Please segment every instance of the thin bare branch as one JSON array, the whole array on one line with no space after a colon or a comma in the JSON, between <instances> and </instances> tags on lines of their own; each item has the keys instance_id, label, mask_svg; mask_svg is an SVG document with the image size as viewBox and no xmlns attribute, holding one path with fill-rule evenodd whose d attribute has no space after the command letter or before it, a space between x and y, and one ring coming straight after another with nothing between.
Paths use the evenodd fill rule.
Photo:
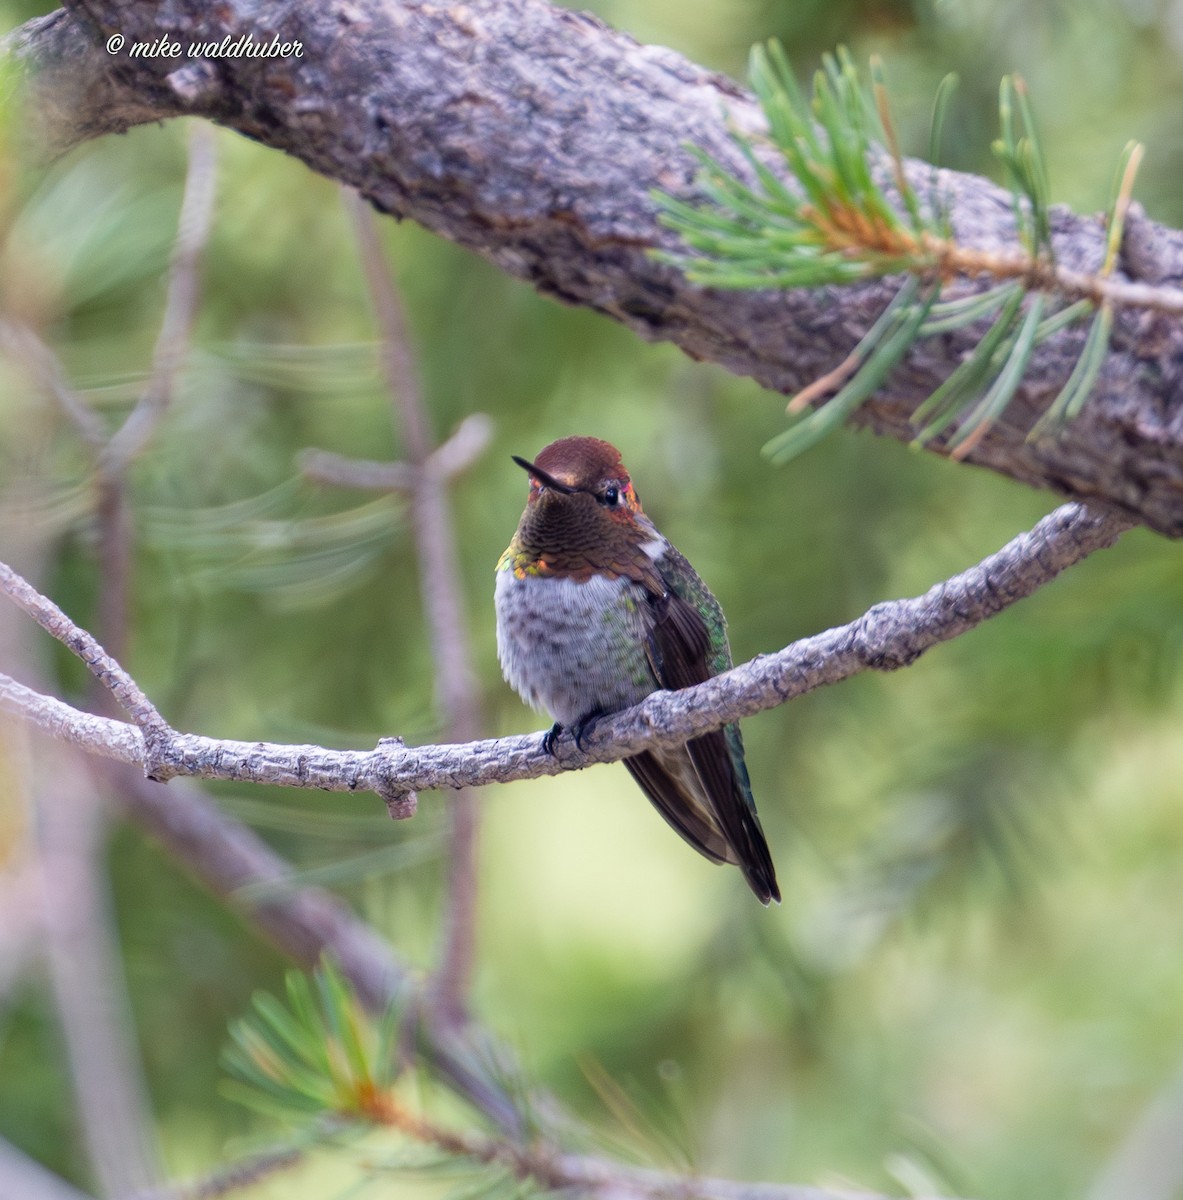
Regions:
<instances>
[{"instance_id":1,"label":"thin bare branch","mask_svg":"<svg viewBox=\"0 0 1183 1200\"><path fill-rule=\"evenodd\" d=\"M450 1128L411 1111L397 1097L388 1093L370 1093L363 1102L364 1119L377 1126L395 1130L414 1140L434 1147L455 1160L503 1169L521 1181L556 1192L614 1200L887 1200L882 1194L848 1187L821 1187L797 1184L751 1183L641 1168L597 1155L563 1153L542 1141L528 1143L467 1129ZM193 1193L186 1191L173 1200L188 1200ZM270 1167L269 1156L259 1156L261 1165ZM243 1167L249 1171L257 1160L245 1160ZM164 1197L143 1197L136 1200L164 1200ZM276 1155L276 1161L288 1165Z\"/></svg>"},{"instance_id":2,"label":"thin bare branch","mask_svg":"<svg viewBox=\"0 0 1183 1200\"><path fill-rule=\"evenodd\" d=\"M94 637L75 624L55 605L36 590L6 564L0 562L0 591L7 595L43 628L80 658L142 731L150 735L169 729L167 724L140 688L115 659L108 655Z\"/></svg>"},{"instance_id":3,"label":"thin bare branch","mask_svg":"<svg viewBox=\"0 0 1183 1200\"><path fill-rule=\"evenodd\" d=\"M36 382L57 404L74 425L86 444L97 453L105 443L106 436L102 421L69 384L59 359L38 333L26 324L10 319L0 319L0 349L22 364Z\"/></svg>"},{"instance_id":4,"label":"thin bare branch","mask_svg":"<svg viewBox=\"0 0 1183 1200\"><path fill-rule=\"evenodd\" d=\"M775 653L759 656L698 686L678 692L655 692L634 708L603 717L584 736L581 751L569 734L557 739L553 755L545 752L541 733L459 744L407 747L391 740L373 751L337 751L311 745L296 746L221 740L167 730L151 765L160 778L189 776L341 791L370 790L382 796L414 790L453 789L538 777L620 759L654 746L671 746L868 670L893 670L910 664L929 648L961 635L1034 592L1095 551L1108 547L1132 525L1127 519L1067 503L985 560L917 597L880 603L851 623L800 640ZM99 756L139 765L146 761L142 734L131 725L86 714L0 675L0 707L49 734L72 742Z\"/></svg>"},{"instance_id":5,"label":"thin bare branch","mask_svg":"<svg viewBox=\"0 0 1183 1200\"><path fill-rule=\"evenodd\" d=\"M478 460L490 443L493 431L492 419L482 413L473 413L464 418L449 437L433 451L428 460L428 465L441 479L450 480L466 471Z\"/></svg>"},{"instance_id":6,"label":"thin bare branch","mask_svg":"<svg viewBox=\"0 0 1183 1200\"><path fill-rule=\"evenodd\" d=\"M297 466L303 476L312 482L345 488L364 490L369 489L407 494L414 490L420 472L406 463L356 459L318 448L308 448L299 453Z\"/></svg>"},{"instance_id":7,"label":"thin bare branch","mask_svg":"<svg viewBox=\"0 0 1183 1200\"><path fill-rule=\"evenodd\" d=\"M99 556L102 584L99 596L98 630L115 658L125 656L129 632L129 601L133 560L133 522L127 495L128 469L148 444L173 395L177 376L187 354L198 301L201 259L210 232L216 186L215 133L211 127L195 122L190 130L188 166L177 230L170 262L164 314L154 350L149 381L126 420L97 453L96 505L99 534Z\"/></svg>"},{"instance_id":8,"label":"thin bare branch","mask_svg":"<svg viewBox=\"0 0 1183 1200\"><path fill-rule=\"evenodd\" d=\"M318 448L307 448L298 455L297 465L302 475L313 482L350 489L387 491L409 495L413 493L421 474L413 464L356 459ZM492 422L485 414L471 414L461 422L451 436L429 455L423 469L430 470L443 480L448 481L467 470L486 449L492 434Z\"/></svg>"},{"instance_id":9,"label":"thin bare branch","mask_svg":"<svg viewBox=\"0 0 1183 1200\"><path fill-rule=\"evenodd\" d=\"M257 1185L275 1175L299 1165L305 1160L305 1152L302 1148L284 1147L275 1150L265 1151L231 1164L203 1178L134 1195L130 1200L214 1200Z\"/></svg>"},{"instance_id":10,"label":"thin bare branch","mask_svg":"<svg viewBox=\"0 0 1183 1200\"><path fill-rule=\"evenodd\" d=\"M129 638L130 587L133 568L134 519L128 500L126 475L121 471L109 475L99 472L95 482L99 588L96 619L97 629L112 658L119 660L126 657ZM101 704L101 696L94 703Z\"/></svg>"},{"instance_id":11,"label":"thin bare branch","mask_svg":"<svg viewBox=\"0 0 1183 1200\"><path fill-rule=\"evenodd\" d=\"M398 411L400 430L409 462L421 467L431 455L433 445L417 362L412 348L401 301L389 272L373 212L353 189L342 189L342 195L353 225L365 278L381 339L380 346L382 365L392 399Z\"/></svg>"},{"instance_id":12,"label":"thin bare branch","mask_svg":"<svg viewBox=\"0 0 1183 1200\"><path fill-rule=\"evenodd\" d=\"M797 1184L751 1183L714 1177L678 1176L656 1170L635 1167L591 1156L565 1155L553 1160L553 1168L565 1187L577 1192L599 1196L607 1200L888 1200L880 1194L847 1187L821 1187Z\"/></svg>"},{"instance_id":13,"label":"thin bare branch","mask_svg":"<svg viewBox=\"0 0 1183 1200\"><path fill-rule=\"evenodd\" d=\"M399 427L418 482L408 497L419 564L420 591L436 669L436 697L448 738L465 742L479 735L482 721L464 610L456 539L446 492L446 480L433 453L433 441L417 365L401 302L384 256L375 215L355 191L343 193L351 217L381 341L383 361ZM475 952L479 816L475 794L461 787L450 800L447 907L431 1012L445 1023L460 1024L467 1018L467 1000ZM471 444L460 448L471 454Z\"/></svg>"},{"instance_id":14,"label":"thin bare branch","mask_svg":"<svg viewBox=\"0 0 1183 1200\"><path fill-rule=\"evenodd\" d=\"M824 1187L787 1183L754 1183L645 1168L596 1155L559 1153L537 1142L529 1144L473 1131L448 1129L409 1113L377 1096L368 1116L378 1125L390 1128L473 1164L502 1167L524 1182L545 1186L553 1191L612 1200L888 1200L883 1194L845 1186ZM307 1151L284 1147L246 1158L201 1180L136 1196L132 1200L211 1200L302 1163ZM370 1171L382 1169L371 1164Z\"/></svg>"},{"instance_id":15,"label":"thin bare branch","mask_svg":"<svg viewBox=\"0 0 1183 1200\"><path fill-rule=\"evenodd\" d=\"M150 440L159 419L171 401L178 373L187 355L199 296L200 262L210 233L216 188L216 139L214 129L201 122L194 122L189 133L189 161L176 237L170 263L164 314L154 350L150 377L147 386L121 428L111 438L100 457L100 473L106 478L122 475Z\"/></svg>"}]
</instances>

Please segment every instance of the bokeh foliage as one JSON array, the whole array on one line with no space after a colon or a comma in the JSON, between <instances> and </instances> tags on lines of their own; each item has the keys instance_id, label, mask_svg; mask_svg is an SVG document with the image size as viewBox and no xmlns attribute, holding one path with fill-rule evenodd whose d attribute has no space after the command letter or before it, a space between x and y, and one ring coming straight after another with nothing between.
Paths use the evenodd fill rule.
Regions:
<instances>
[{"instance_id":1,"label":"bokeh foliage","mask_svg":"<svg viewBox=\"0 0 1183 1200\"><path fill-rule=\"evenodd\" d=\"M856 680L745 724L753 782L786 897L780 910L761 912L734 873L710 868L671 835L616 766L486 792L477 1008L543 1082L608 1129L616 1124L592 1082L603 1068L655 1127L650 1154L675 1141L706 1171L754 1178L846 1180L886 1189L925 1173L936 1190L978 1196L1081 1193L1132 1121L1177 1072L1183 1049L1181 718L1183 560L1172 543L1139 532L987 626L895 675ZM193 355L155 447L136 467L135 637L127 663L175 727L213 734L371 746L379 736L436 737L413 548L398 506L294 483L294 454L309 444L376 459L400 454L372 349L373 326L338 191L297 163L223 133L216 219ZM727 611L737 660L855 616L876 600L917 592L989 552L1052 506L1050 496L847 431L780 471L758 452L783 425L783 400L580 311L560 307L417 228L384 223L384 235L407 303L437 434L478 409L496 420L494 447L453 492L474 641L493 734L541 727L499 680L493 639L492 569L517 520L525 489L509 459L571 432L597 433L620 445L648 510L712 585ZM1083 211L1104 207L1116 156L1130 137L1149 145L1138 193L1154 217L1179 225L1181 37L1166 8L1108 0L1078 3L713 0L700 5L607 0L595 7L609 22L739 76L750 42L778 34L804 73L837 41L886 60L905 151L923 152L935 85L951 69L964 81L944 132L949 164L989 174L999 76L1021 72L1037 106L1056 197ZM17 180L21 205L0 264L5 302L31 306L74 380L111 420L134 400L151 354L184 166L184 129L177 125L108 140ZM113 831L110 870L140 1044L169 1168L193 1174L224 1160L226 1137L268 1130L219 1094L217 1054L256 987L279 990L284 964L131 829ZM309 872L330 868L332 884L414 961L430 963L439 925L441 803L427 795L414 822L390 825L376 800L224 789L217 794ZM49 553L46 590L84 624L95 615L94 546L76 437L20 371L0 363L0 482L9 501L4 543L32 529ZM47 990L36 977L0 1000L0 1133L85 1184ZM316 1173L286 1177L263 1195L331 1195ZM17 512L9 487L31 475L43 489L36 513ZM69 695L82 687L77 668L39 643ZM31 14L30 5L0 5L6 24Z\"/></svg>"}]
</instances>

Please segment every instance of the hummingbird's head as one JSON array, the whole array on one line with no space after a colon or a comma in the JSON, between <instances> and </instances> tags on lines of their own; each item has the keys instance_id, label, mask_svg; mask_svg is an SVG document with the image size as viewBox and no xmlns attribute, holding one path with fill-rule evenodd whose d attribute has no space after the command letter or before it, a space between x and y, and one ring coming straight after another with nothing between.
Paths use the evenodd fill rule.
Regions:
<instances>
[{"instance_id":1,"label":"hummingbird's head","mask_svg":"<svg viewBox=\"0 0 1183 1200\"><path fill-rule=\"evenodd\" d=\"M515 455L512 459L530 475L529 504L551 504L591 512L596 511L586 501L590 500L606 517L619 521L641 511L640 503L618 450L608 442L590 437L574 436L558 440L546 446L532 463Z\"/></svg>"},{"instance_id":2,"label":"hummingbird's head","mask_svg":"<svg viewBox=\"0 0 1183 1200\"><path fill-rule=\"evenodd\" d=\"M531 478L527 504L518 535L529 549L548 559L554 554L560 559L572 556L590 562L616 556L622 544L638 534L652 537L652 528L644 513L618 450L609 443L592 437L577 436L560 439L545 447L532 462L514 455L514 460Z\"/></svg>"}]
</instances>

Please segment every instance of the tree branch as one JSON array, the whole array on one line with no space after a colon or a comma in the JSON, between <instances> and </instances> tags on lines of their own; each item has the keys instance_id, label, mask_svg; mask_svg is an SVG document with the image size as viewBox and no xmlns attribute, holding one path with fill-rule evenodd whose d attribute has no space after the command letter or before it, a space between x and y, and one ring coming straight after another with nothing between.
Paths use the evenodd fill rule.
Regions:
<instances>
[{"instance_id":1,"label":"tree branch","mask_svg":"<svg viewBox=\"0 0 1183 1200\"><path fill-rule=\"evenodd\" d=\"M853 1188L829 1188L789 1183L753 1183L639 1167L603 1156L562 1152L539 1140L526 1143L471 1130L446 1127L409 1110L395 1095L379 1092L368 1097L360 1119L355 1115L326 1117L329 1130L367 1122L379 1127L397 1131L422 1144L433 1146L459 1163L500 1168L527 1186L606 1200L888 1200L881 1194ZM226 1183L240 1178L251 1182L294 1165L304 1152L282 1149L247 1158L206 1180L168 1191L136 1196L132 1200L203 1200L226 1193ZM401 1168L370 1165L369 1171L398 1173ZM402 1172L411 1173L415 1168L402 1167Z\"/></svg>"},{"instance_id":2,"label":"tree branch","mask_svg":"<svg viewBox=\"0 0 1183 1200\"><path fill-rule=\"evenodd\" d=\"M469 642L455 535L442 466L448 465L434 445L419 373L400 298L385 262L375 215L355 192L345 191L345 203L351 217L372 306L381 337L382 358L398 428L417 476L408 498L417 554L420 594L434 662L436 703L443 717L446 737L463 742L477 737L483 724ZM479 819L475 792L461 787L450 798L446 905L440 954L427 1013L429 1019L458 1027L468 1019L467 1002L475 954Z\"/></svg>"},{"instance_id":3,"label":"tree branch","mask_svg":"<svg viewBox=\"0 0 1183 1200\"><path fill-rule=\"evenodd\" d=\"M0 1195L27 1200L93 1200L93 1198L60 1178L5 1140L0 1139Z\"/></svg>"},{"instance_id":4,"label":"tree branch","mask_svg":"<svg viewBox=\"0 0 1183 1200\"><path fill-rule=\"evenodd\" d=\"M355 459L318 448L307 448L298 455L298 466L301 474L311 482L353 489L370 489L405 494L412 494L419 476L419 469L409 463ZM486 414L476 413L464 418L449 437L428 455L424 466L446 482L466 471L486 449L492 434L492 422Z\"/></svg>"},{"instance_id":5,"label":"tree branch","mask_svg":"<svg viewBox=\"0 0 1183 1200\"><path fill-rule=\"evenodd\" d=\"M102 421L69 384L59 361L49 346L28 325L3 316L0 320L0 349L25 365L30 374L44 392L51 396L74 425L82 439L93 452L97 453L104 444L106 436Z\"/></svg>"},{"instance_id":6,"label":"tree branch","mask_svg":"<svg viewBox=\"0 0 1183 1200\"><path fill-rule=\"evenodd\" d=\"M291 877L292 867L251 830L222 812L204 791L185 780L167 787L110 763L106 768L111 798L118 809L160 843L186 871L213 894L229 902L267 939L305 970L312 970L326 953L338 964L368 1010L383 1015L392 1003L413 1003L418 985L412 968L392 952L386 942L342 902L320 888L305 886L276 887ZM514 1103L487 1069L484 1058L490 1053L471 1026L462 1037L449 1030L424 1029L419 1042L423 1055L450 1086L488 1116L497 1127L513 1135L519 1132L520 1118Z\"/></svg>"},{"instance_id":7,"label":"tree branch","mask_svg":"<svg viewBox=\"0 0 1183 1200\"><path fill-rule=\"evenodd\" d=\"M89 1162L102 1196L115 1199L154 1185L160 1178L158 1152L131 1020L131 1011L105 874L104 812L86 764L72 751L57 745L51 761L43 755L35 782L46 953L55 1005L63 1034L78 1123Z\"/></svg>"},{"instance_id":8,"label":"tree branch","mask_svg":"<svg viewBox=\"0 0 1183 1200\"><path fill-rule=\"evenodd\" d=\"M320 4L234 0L212 7L198 0L130 5L113 0L72 0L69 11L28 23L10 41L15 53L35 70L31 109L43 117L46 138L60 145L172 116L201 114L301 159L316 171L354 186L379 210L413 218L563 301L590 306L652 340L672 340L694 358L714 361L780 392L793 393L839 364L893 293L891 280L837 290L737 293L698 288L648 252L679 247L658 221L652 190L694 201L698 166L685 147L692 141L741 175L749 170L728 135L731 126L758 131L762 120L749 94L665 49L642 46L591 18L534 0L474 0L458 8L381 0L334 0ZM1120 309L1107 359L1085 412L1055 437L1028 442L1025 436L1064 382L1084 333L1070 329L1036 349L1022 392L967 458L1020 480L1122 511L1164 533L1183 535L1183 427L1170 419L1183 368L1183 325L1159 313ZM854 418L881 433L912 440L911 412L973 347L973 331L926 339ZM957 238L965 245L1002 253L1016 245L1009 194L978 178L941 171ZM1146 220L1136 206L1130 212L1115 285L1140 289L1183 281L1183 235ZM300 41L301 53L285 59L128 57L128 47L167 36L182 45L244 35ZM1094 273L1106 254L1102 222L1058 209L1052 213L1056 260L1064 271ZM116 34L127 39L122 53L108 54L105 40ZM930 169L914 166L917 187L928 189Z\"/></svg>"},{"instance_id":9,"label":"tree branch","mask_svg":"<svg viewBox=\"0 0 1183 1200\"><path fill-rule=\"evenodd\" d=\"M213 132L197 123L190 131L187 169L176 238L170 259L164 313L153 353L150 377L135 406L99 455L99 474L106 479L121 477L148 444L159 421L171 401L177 377L187 355L199 300L201 262L211 229L216 187L216 147Z\"/></svg>"},{"instance_id":10,"label":"tree branch","mask_svg":"<svg viewBox=\"0 0 1183 1200\"><path fill-rule=\"evenodd\" d=\"M90 634L72 622L61 610L4 563L0 563L0 589L44 629L71 650L114 697L140 730L149 735L169 730L167 724L138 685Z\"/></svg>"},{"instance_id":11,"label":"tree branch","mask_svg":"<svg viewBox=\"0 0 1183 1200\"><path fill-rule=\"evenodd\" d=\"M410 748L391 738L372 751L338 751L310 745L296 746L223 740L164 730L153 749L150 768L158 779L189 776L341 791L371 790L384 798L427 789L454 789L542 776L620 759L652 746L673 745L870 669L891 670L908 665L932 646L959 636L1032 593L1093 552L1110 546L1132 524L1126 519L1068 503L980 563L915 598L880 603L853 622L801 640L773 654L762 655L696 687L677 692L656 692L634 708L600 718L578 749L569 733L557 740L553 756L544 751L542 734ZM96 755L143 766L149 759L140 730L121 722L86 714L0 675L0 709ZM0 563L0 584L13 572ZM86 636L59 614L75 634Z\"/></svg>"},{"instance_id":12,"label":"tree branch","mask_svg":"<svg viewBox=\"0 0 1183 1200\"><path fill-rule=\"evenodd\" d=\"M133 519L128 500L128 476L130 468L149 443L172 398L177 377L188 351L199 298L200 264L212 222L216 179L215 138L211 128L196 123L190 131L188 165L177 231L170 260L163 318L153 353L149 379L132 410L121 425L96 453L96 503L102 583L99 599L98 629L115 658L125 655L128 635L129 591L133 565Z\"/></svg>"}]
</instances>

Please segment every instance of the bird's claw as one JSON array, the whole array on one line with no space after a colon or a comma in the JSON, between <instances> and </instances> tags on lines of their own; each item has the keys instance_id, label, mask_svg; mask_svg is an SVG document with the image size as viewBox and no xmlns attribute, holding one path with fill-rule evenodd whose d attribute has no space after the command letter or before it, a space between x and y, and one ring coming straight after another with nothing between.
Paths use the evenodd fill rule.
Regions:
<instances>
[{"instance_id":1,"label":"bird's claw","mask_svg":"<svg viewBox=\"0 0 1183 1200\"><path fill-rule=\"evenodd\" d=\"M598 710L590 713L575 723L571 729L577 747L582 753L585 749L583 742L585 738L593 729L595 724L603 714Z\"/></svg>"},{"instance_id":2,"label":"bird's claw","mask_svg":"<svg viewBox=\"0 0 1183 1200\"><path fill-rule=\"evenodd\" d=\"M561 723L555 722L550 729L543 735L542 744L542 751L549 756L554 757L556 753L555 746L556 739L564 732L565 728Z\"/></svg>"},{"instance_id":3,"label":"bird's claw","mask_svg":"<svg viewBox=\"0 0 1183 1200\"><path fill-rule=\"evenodd\" d=\"M603 714L600 710L596 710L581 718L569 727L577 748L581 752L585 751L584 740L592 730L595 724ZM544 753L552 757L557 756L556 740L568 731L568 727L556 721L543 736L541 746Z\"/></svg>"}]
</instances>

